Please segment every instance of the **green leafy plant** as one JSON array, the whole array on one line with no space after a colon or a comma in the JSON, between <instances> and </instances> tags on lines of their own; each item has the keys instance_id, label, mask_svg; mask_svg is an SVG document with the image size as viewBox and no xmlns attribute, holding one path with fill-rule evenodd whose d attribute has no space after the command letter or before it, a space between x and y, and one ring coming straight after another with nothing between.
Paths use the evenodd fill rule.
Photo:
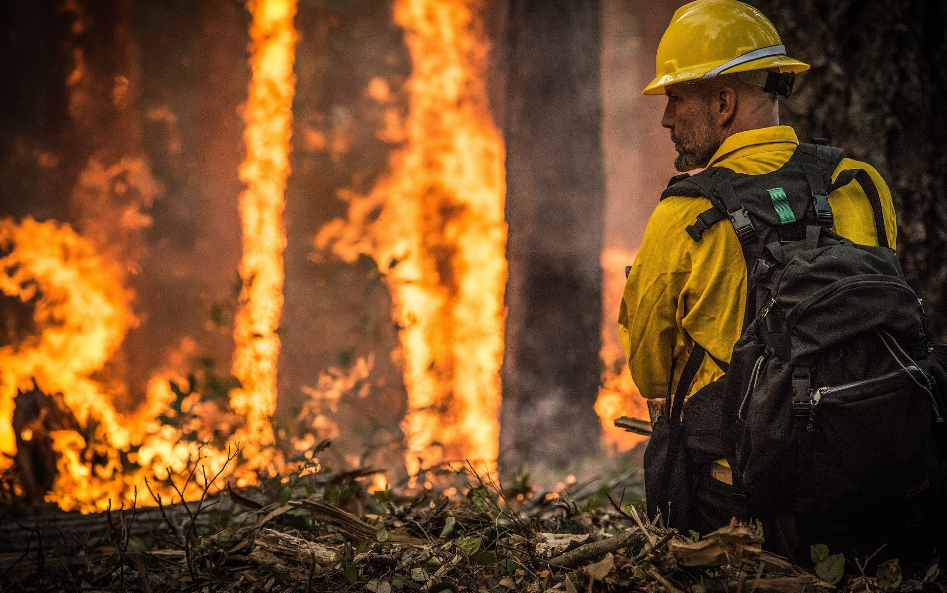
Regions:
<instances>
[{"instance_id":1,"label":"green leafy plant","mask_svg":"<svg viewBox=\"0 0 947 593\"><path fill-rule=\"evenodd\" d=\"M817 544L810 547L810 555L812 560L815 565L814 569L817 576L828 583L833 585L839 582L844 575L845 560L842 553L831 555L828 547L823 544Z\"/></svg>"},{"instance_id":2,"label":"green leafy plant","mask_svg":"<svg viewBox=\"0 0 947 593\"><path fill-rule=\"evenodd\" d=\"M900 585L902 581L902 572L898 559L889 559L879 565L876 571L876 581L878 588L882 593L896 590Z\"/></svg>"}]
</instances>

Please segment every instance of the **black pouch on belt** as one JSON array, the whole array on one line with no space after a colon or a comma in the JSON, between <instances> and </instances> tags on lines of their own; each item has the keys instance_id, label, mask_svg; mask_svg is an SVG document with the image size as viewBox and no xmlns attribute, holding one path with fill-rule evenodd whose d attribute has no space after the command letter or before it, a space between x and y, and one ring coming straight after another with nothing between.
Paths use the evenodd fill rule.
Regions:
<instances>
[{"instance_id":1,"label":"black pouch on belt","mask_svg":"<svg viewBox=\"0 0 947 593\"><path fill-rule=\"evenodd\" d=\"M685 402L686 396L706 353L698 344L689 357L673 394L669 392L663 414L655 420L652 433L644 455L644 472L648 514L653 517L660 513L666 526L686 531L693 526L693 510L692 465L724 458L721 436L720 405L722 398L722 382L715 382L700 390Z\"/></svg>"}]
</instances>

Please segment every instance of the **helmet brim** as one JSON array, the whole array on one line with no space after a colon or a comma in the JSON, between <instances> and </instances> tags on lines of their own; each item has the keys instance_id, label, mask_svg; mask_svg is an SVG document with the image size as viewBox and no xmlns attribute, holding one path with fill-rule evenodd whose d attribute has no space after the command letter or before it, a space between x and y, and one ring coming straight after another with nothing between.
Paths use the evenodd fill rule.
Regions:
<instances>
[{"instance_id":1,"label":"helmet brim","mask_svg":"<svg viewBox=\"0 0 947 593\"><path fill-rule=\"evenodd\" d=\"M679 70L671 74L655 77L645 88L641 93L645 95L663 95L667 86L678 83L699 80L707 73L723 63L721 60L719 63L703 64L691 68ZM755 70L776 69L780 72L788 72L799 73L807 70L811 67L805 63L785 55L779 56L769 56L737 65L722 72L720 74L734 73Z\"/></svg>"}]
</instances>

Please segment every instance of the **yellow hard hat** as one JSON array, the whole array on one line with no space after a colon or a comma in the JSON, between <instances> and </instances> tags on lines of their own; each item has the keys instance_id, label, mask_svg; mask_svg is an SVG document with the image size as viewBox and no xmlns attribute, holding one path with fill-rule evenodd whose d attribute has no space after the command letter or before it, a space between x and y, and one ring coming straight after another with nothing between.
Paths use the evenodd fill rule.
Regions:
<instances>
[{"instance_id":1,"label":"yellow hard hat","mask_svg":"<svg viewBox=\"0 0 947 593\"><path fill-rule=\"evenodd\" d=\"M656 56L656 77L643 89L643 94L655 95L664 93L664 87L675 83L713 77L719 74L766 69L777 69L781 72L801 72L807 70L809 65L789 57L775 28L769 20L755 8L735 0L698 0L683 6L676 11L659 44Z\"/></svg>"}]
</instances>

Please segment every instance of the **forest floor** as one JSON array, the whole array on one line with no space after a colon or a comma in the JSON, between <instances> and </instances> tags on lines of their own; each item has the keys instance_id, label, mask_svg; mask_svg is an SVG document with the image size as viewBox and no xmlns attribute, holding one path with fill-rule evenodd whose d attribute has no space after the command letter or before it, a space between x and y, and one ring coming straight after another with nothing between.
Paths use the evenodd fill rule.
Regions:
<instances>
[{"instance_id":1,"label":"forest floor","mask_svg":"<svg viewBox=\"0 0 947 593\"><path fill-rule=\"evenodd\" d=\"M847 555L814 545L804 567L765 550L759 526L734 524L709 534L679 533L645 517L640 497L642 480L636 468L617 470L590 480L567 482L552 490L539 489L523 474L503 485L467 466L437 468L417 477L415 485L370 492L366 485L375 471L370 469L335 473L309 466L240 491L208 480L202 500L132 508L91 515L58 514L31 518L13 509L0 509L0 591L258 592L358 592L381 593L536 592L588 593L609 591L692 592L946 591L947 581L935 561L908 569L895 560L879 562Z\"/></svg>"}]
</instances>

